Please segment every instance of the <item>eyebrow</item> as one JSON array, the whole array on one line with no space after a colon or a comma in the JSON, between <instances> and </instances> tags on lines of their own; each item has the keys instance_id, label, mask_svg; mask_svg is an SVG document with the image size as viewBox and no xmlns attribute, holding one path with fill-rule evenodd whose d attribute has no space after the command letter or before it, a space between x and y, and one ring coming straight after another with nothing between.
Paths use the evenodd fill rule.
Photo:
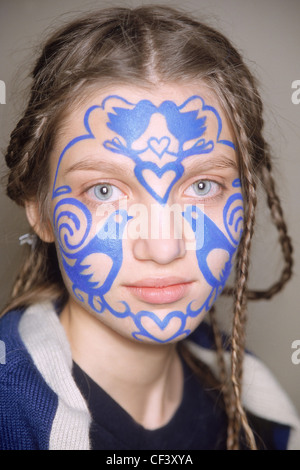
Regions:
<instances>
[{"instance_id":1,"label":"eyebrow","mask_svg":"<svg viewBox=\"0 0 300 470\"><path fill-rule=\"evenodd\" d=\"M214 169L232 169L238 171L238 165L235 159L230 158L224 155L214 155L207 158L200 155L199 157L193 158L193 161L189 161L189 157L185 160L186 164L186 169L190 171L193 170L201 172L205 172Z\"/></svg>"},{"instance_id":2,"label":"eyebrow","mask_svg":"<svg viewBox=\"0 0 300 470\"><path fill-rule=\"evenodd\" d=\"M124 165L120 166L114 161L112 162L108 160L103 158L104 159L97 157L97 161L89 156L84 159L73 164L64 170L63 174L66 175L73 172L80 171L95 171L107 173L115 173L117 169L117 171L127 174L131 174L132 170L130 165Z\"/></svg>"},{"instance_id":3,"label":"eyebrow","mask_svg":"<svg viewBox=\"0 0 300 470\"><path fill-rule=\"evenodd\" d=\"M110 161L106 159L98 158L96 162L95 158L87 157L82 160L77 162L66 168L63 174L66 175L78 171L96 171L106 173L114 173L118 171L123 174L130 175L132 174L132 169L131 165L123 165L119 166L115 161ZM215 169L230 169L238 170L238 166L236 160L222 155L217 155L208 157L200 156L192 158L188 158L183 161L186 163L186 170L197 172L206 172Z\"/></svg>"}]
</instances>

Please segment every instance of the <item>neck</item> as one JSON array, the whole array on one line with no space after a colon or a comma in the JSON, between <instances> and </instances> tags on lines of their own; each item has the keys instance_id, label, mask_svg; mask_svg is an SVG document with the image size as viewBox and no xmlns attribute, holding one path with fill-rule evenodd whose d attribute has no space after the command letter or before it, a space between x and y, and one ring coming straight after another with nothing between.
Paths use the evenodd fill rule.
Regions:
<instances>
[{"instance_id":1,"label":"neck","mask_svg":"<svg viewBox=\"0 0 300 470\"><path fill-rule=\"evenodd\" d=\"M148 344L133 340L118 333L106 325L98 318L89 313L74 302L70 300L61 314L61 322L65 329L71 346L73 360L99 385L140 424L149 429L154 429L162 426L170 420L180 403L182 398L183 378L181 362L176 350L175 344Z\"/></svg>"}]
</instances>

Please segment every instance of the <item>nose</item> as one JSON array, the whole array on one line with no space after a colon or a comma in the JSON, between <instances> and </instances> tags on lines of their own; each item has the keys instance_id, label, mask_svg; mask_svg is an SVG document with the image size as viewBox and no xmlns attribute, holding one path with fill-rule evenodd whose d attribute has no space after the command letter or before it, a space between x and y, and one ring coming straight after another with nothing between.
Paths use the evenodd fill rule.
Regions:
<instances>
[{"instance_id":1,"label":"nose","mask_svg":"<svg viewBox=\"0 0 300 470\"><path fill-rule=\"evenodd\" d=\"M134 255L137 259L142 260L151 260L159 264L165 265L170 263L176 259L183 257L185 252L183 240L177 240L173 239L167 240L139 239L135 241L134 248Z\"/></svg>"},{"instance_id":2,"label":"nose","mask_svg":"<svg viewBox=\"0 0 300 470\"><path fill-rule=\"evenodd\" d=\"M164 207L160 207L153 212L148 223L148 230L144 232L146 236L137 238L133 244L133 253L136 259L141 260L150 260L162 265L166 265L179 258L185 257L185 242L182 236L179 226L182 222L181 210L177 211L177 215L171 212L168 206Z\"/></svg>"}]
</instances>

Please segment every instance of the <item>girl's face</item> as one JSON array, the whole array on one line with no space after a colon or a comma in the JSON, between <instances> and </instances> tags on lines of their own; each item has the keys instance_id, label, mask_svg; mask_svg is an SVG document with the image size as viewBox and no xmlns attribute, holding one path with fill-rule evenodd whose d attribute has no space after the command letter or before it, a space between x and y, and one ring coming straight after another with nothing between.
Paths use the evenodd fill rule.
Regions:
<instances>
[{"instance_id":1,"label":"girl's face","mask_svg":"<svg viewBox=\"0 0 300 470\"><path fill-rule=\"evenodd\" d=\"M99 320L120 334L138 341L166 343L182 339L194 330L224 287L232 266L233 257L238 245L243 225L243 206L235 146L231 128L216 98L206 87L165 85L152 90L115 87L109 91L96 93L70 114L63 127L51 158L52 192L51 204L53 229L63 278L70 295L70 305L97 316Z\"/></svg>"}]
</instances>

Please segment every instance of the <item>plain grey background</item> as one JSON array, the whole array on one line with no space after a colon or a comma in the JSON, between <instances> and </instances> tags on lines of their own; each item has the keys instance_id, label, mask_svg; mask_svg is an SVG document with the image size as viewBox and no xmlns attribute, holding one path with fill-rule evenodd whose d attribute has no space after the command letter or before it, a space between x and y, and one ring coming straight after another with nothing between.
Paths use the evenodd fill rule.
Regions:
<instances>
[{"instance_id":1,"label":"plain grey background","mask_svg":"<svg viewBox=\"0 0 300 470\"><path fill-rule=\"evenodd\" d=\"M0 104L0 147L4 150L9 141L9 137L24 106L24 91L28 85L27 75L35 57L34 53L46 36L58 26L84 11L110 6L127 6L132 7L144 4L163 4L181 8L208 22L226 34L242 53L260 82L260 89L265 105L266 134L273 148L277 184L295 248L295 273L292 280L283 292L270 301L253 302L249 304L248 337L247 346L269 366L300 412L300 365L293 364L291 357L293 352L292 342L300 339L299 276L300 234L299 196L300 162L299 148L300 138L300 104L292 104L292 82L300 79L300 0L188 0L184 2L171 0L147 2L136 0L126 1L42 0L0 0L0 79L6 83L6 104ZM2 187L0 197L0 248L1 252L0 275L0 308L4 305L15 274L18 268L21 252L18 242L18 237L27 232L27 223L22 210L16 207L5 195L5 191ZM254 288L266 287L278 278L282 264L276 233L271 224L268 211L264 207L264 199L262 195L252 255L250 286ZM228 328L231 321L230 303L220 300L219 305L219 316L224 328ZM1 171L5 175L5 167L1 156Z\"/></svg>"}]
</instances>

